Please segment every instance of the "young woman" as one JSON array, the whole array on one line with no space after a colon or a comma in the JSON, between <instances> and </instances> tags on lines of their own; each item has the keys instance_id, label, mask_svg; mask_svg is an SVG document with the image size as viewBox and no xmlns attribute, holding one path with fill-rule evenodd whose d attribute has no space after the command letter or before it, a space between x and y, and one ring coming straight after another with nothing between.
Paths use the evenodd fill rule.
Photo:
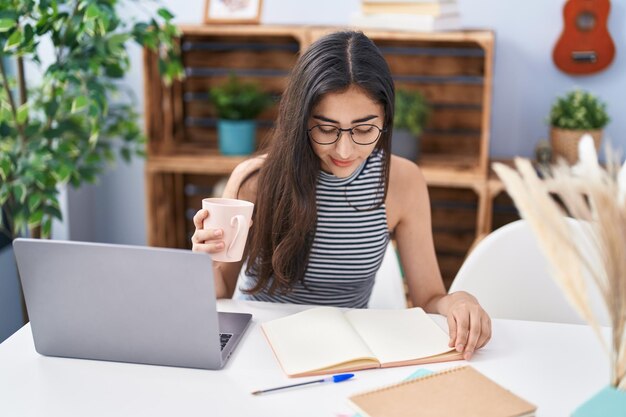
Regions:
<instances>
[{"instance_id":1,"label":"young woman","mask_svg":"<svg viewBox=\"0 0 626 417\"><path fill-rule=\"evenodd\" d=\"M337 32L320 39L306 50L296 64L280 103L276 126L266 154L243 163L234 170L224 192L224 197L246 199L256 204L244 259L247 263L246 273L251 279L244 291L248 299L281 302L330 305L358 308L366 307L391 233L395 236L412 303L430 312L446 315L449 327L451 345L469 359L475 350L485 345L491 336L491 321L474 297L464 292L446 294L436 259L432 237L428 191L421 171L413 162L391 155L390 149L394 104L394 85L387 63L373 42L360 32ZM192 238L193 250L209 253L223 252L222 230L203 230L203 220L211 214L202 209L193 217L196 229ZM238 263L214 263L217 297L232 297L243 261Z\"/></svg>"}]
</instances>

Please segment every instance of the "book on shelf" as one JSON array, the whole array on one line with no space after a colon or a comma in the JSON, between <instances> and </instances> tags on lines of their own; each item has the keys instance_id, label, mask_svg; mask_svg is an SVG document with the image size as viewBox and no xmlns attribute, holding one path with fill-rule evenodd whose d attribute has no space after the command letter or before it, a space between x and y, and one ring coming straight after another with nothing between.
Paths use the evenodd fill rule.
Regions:
<instances>
[{"instance_id":1,"label":"book on shelf","mask_svg":"<svg viewBox=\"0 0 626 417\"><path fill-rule=\"evenodd\" d=\"M414 417L427 416L431 417L446 416L485 417L531 417L535 415L536 406L501 386L470 366L463 366L446 370L351 396L348 400L350 404L363 417Z\"/></svg>"},{"instance_id":2,"label":"book on shelf","mask_svg":"<svg viewBox=\"0 0 626 417\"><path fill-rule=\"evenodd\" d=\"M433 31L456 30L461 29L462 25L460 15L455 13L435 16L431 15L399 14L387 14L365 15L361 13L356 13L351 18L351 25L362 28L389 30L424 31Z\"/></svg>"},{"instance_id":3,"label":"book on shelf","mask_svg":"<svg viewBox=\"0 0 626 417\"><path fill-rule=\"evenodd\" d=\"M366 309L344 310L333 307L316 307L299 313L264 323L261 327L283 371L290 377L309 376L376 368L420 364L462 359L462 355L448 346L449 335L441 328L420 308L396 310L382 310Z\"/></svg>"},{"instance_id":4,"label":"book on shelf","mask_svg":"<svg viewBox=\"0 0 626 417\"><path fill-rule=\"evenodd\" d=\"M387 14L404 14L427 15L432 15L434 16L459 13L458 4L453 1L448 2L421 2L417 3L397 2L365 3L362 4L361 9L364 15Z\"/></svg>"}]
</instances>

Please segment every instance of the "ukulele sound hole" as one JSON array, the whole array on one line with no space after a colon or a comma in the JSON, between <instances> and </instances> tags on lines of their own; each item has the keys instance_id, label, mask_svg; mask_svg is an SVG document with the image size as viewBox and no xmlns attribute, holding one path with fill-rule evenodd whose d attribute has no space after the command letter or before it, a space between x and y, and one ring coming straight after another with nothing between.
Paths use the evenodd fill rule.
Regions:
<instances>
[{"instance_id":1,"label":"ukulele sound hole","mask_svg":"<svg viewBox=\"0 0 626 417\"><path fill-rule=\"evenodd\" d=\"M579 30L584 31L590 31L595 27L596 23L596 17L594 13L587 11L585 11L577 15L576 20L576 25Z\"/></svg>"}]
</instances>

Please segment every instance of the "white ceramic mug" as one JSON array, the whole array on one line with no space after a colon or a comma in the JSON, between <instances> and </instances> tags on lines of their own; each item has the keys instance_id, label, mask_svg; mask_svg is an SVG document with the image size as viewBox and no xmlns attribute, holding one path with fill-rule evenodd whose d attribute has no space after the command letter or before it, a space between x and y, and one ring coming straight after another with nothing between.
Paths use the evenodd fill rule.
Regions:
<instances>
[{"instance_id":1,"label":"white ceramic mug","mask_svg":"<svg viewBox=\"0 0 626 417\"><path fill-rule=\"evenodd\" d=\"M242 258L253 212L254 204L248 201L235 199L219 198L206 198L202 200L202 208L208 210L209 216L204 220L203 229L223 229L223 240L225 244L225 249L218 253L211 254L213 260L224 262L236 262L241 260Z\"/></svg>"}]
</instances>

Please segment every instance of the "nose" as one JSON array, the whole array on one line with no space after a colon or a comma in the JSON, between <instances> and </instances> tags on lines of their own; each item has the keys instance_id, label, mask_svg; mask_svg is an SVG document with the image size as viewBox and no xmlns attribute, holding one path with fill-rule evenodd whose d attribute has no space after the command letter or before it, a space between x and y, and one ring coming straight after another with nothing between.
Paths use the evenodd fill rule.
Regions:
<instances>
[{"instance_id":1,"label":"nose","mask_svg":"<svg viewBox=\"0 0 626 417\"><path fill-rule=\"evenodd\" d=\"M340 132L340 136L336 144L336 151L337 155L343 159L349 159L352 152L354 143L353 142L349 130L344 130Z\"/></svg>"}]
</instances>

